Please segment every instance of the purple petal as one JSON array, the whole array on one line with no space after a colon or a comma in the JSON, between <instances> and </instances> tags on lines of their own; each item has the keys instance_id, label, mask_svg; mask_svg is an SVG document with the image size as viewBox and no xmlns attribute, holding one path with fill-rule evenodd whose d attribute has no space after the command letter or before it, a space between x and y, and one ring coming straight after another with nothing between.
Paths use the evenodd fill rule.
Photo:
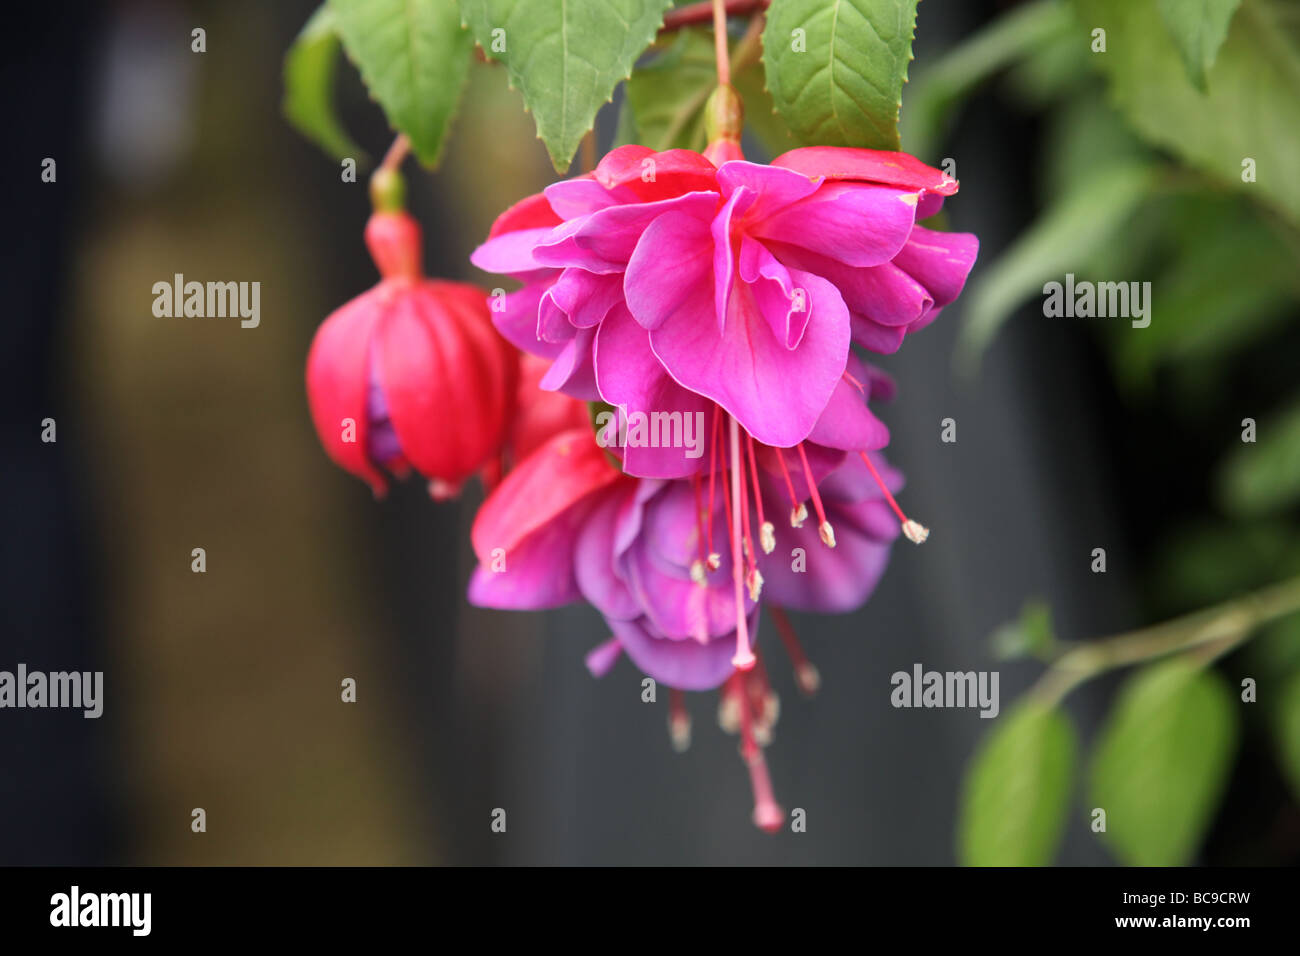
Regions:
<instances>
[{"instance_id":1,"label":"purple petal","mask_svg":"<svg viewBox=\"0 0 1300 956\"><path fill-rule=\"evenodd\" d=\"M723 683L734 671L731 661L735 651L734 642L723 637L704 644L693 641L671 641L654 635L643 621L609 621L612 630L630 659L642 672L672 688L699 691L712 689Z\"/></svg>"},{"instance_id":2,"label":"purple petal","mask_svg":"<svg viewBox=\"0 0 1300 956\"><path fill-rule=\"evenodd\" d=\"M760 567L765 580L764 598L781 607L828 613L841 613L855 610L871 595L887 565L892 541L899 535L899 524L882 501L866 501L857 504L829 507L827 516L835 531L836 547L830 550L820 542L815 522L809 520L798 530L781 521L776 523L776 548L772 554L763 557ZM805 570L796 572L791 554L794 548L804 549Z\"/></svg>"},{"instance_id":3,"label":"purple petal","mask_svg":"<svg viewBox=\"0 0 1300 956\"><path fill-rule=\"evenodd\" d=\"M611 638L589 651L585 658L585 663L592 676L598 679L607 675L617 662L623 651L622 645L617 638Z\"/></svg>"},{"instance_id":4,"label":"purple petal","mask_svg":"<svg viewBox=\"0 0 1300 956\"><path fill-rule=\"evenodd\" d=\"M631 591L615 571L614 545L617 517L631 496L626 494L612 494L603 498L591 512L576 541L574 563L576 581L584 597L607 618L629 620L640 616L642 612Z\"/></svg>"}]
</instances>

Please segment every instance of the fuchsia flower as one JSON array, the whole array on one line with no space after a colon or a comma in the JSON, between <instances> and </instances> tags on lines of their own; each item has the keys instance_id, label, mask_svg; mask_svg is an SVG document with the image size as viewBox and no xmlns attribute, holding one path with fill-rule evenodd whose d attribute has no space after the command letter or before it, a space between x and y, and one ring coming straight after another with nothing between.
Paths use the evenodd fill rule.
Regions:
<instances>
[{"instance_id":1,"label":"fuchsia flower","mask_svg":"<svg viewBox=\"0 0 1300 956\"><path fill-rule=\"evenodd\" d=\"M521 348L554 361L542 387L637 410L698 410L715 401L755 440L780 448L819 438L815 431L836 399L853 342L876 352L894 352L907 334L925 326L961 291L978 249L971 234L937 232L917 225L958 188L955 180L903 153L832 147L796 148L765 166L734 159L716 167L705 156L686 150L655 151L628 145L607 154L592 175L557 183L504 212L472 259L481 268L510 275L526 283L493 319L504 335ZM699 467L681 455L631 455L624 462L628 471L649 476L681 476Z\"/></svg>"},{"instance_id":2,"label":"fuchsia flower","mask_svg":"<svg viewBox=\"0 0 1300 956\"><path fill-rule=\"evenodd\" d=\"M684 734L680 691L723 687L722 722L739 731L755 794L754 822L769 831L782 824L760 749L775 717L774 699L755 648L760 604L765 597L805 690L817 683L781 607L841 613L859 606L875 588L899 531L919 544L929 532L902 512L893 496L902 480L878 454L890 438L865 401L892 393L892 384L853 355L852 345L888 354L959 295L978 251L975 236L936 232L917 225L957 189L956 181L905 154L826 147L793 150L765 166L741 160L735 143L723 143L706 154L630 146L610 152L592 174L555 184L503 212L473 257L475 265L522 281L492 318L507 340L550 363L540 387L617 407L624 416L665 416L703 422L705 454L693 454L681 443L638 443L602 450L587 427L559 434L513 471L482 507L472 534L481 564L471 581L470 600L491 607L542 609L585 598L603 614L614 636L588 656L593 672L604 673L624 651L642 671L674 688L672 719L675 740Z\"/></svg>"},{"instance_id":3,"label":"fuchsia flower","mask_svg":"<svg viewBox=\"0 0 1300 956\"><path fill-rule=\"evenodd\" d=\"M307 361L306 384L314 424L327 453L337 464L367 481L378 497L387 491L381 468L402 476L412 466L430 479L434 497L454 496L463 482L487 463L500 450L514 406L519 357L493 329L482 289L467 284L421 278L421 228L404 212L375 212L367 224L365 240L382 277L378 285L334 311L317 330Z\"/></svg>"},{"instance_id":4,"label":"fuchsia flower","mask_svg":"<svg viewBox=\"0 0 1300 956\"><path fill-rule=\"evenodd\" d=\"M784 819L774 800L761 749L775 719L775 699L751 642L756 639L761 599L774 600L773 615L795 662L801 686L810 692L818 681L780 607L837 613L859 607L876 587L899 529L891 493L902 481L878 454L853 456L814 444L787 465L785 452L747 441L738 463L721 444L721 414L714 405L709 478L696 473L689 480L637 478L626 474L597 442L590 425L561 432L515 468L483 503L471 535L480 563L471 580L469 597L477 605L508 609L543 609L585 599L602 613L614 636L588 656L591 671L602 676L624 651L640 670L674 689L671 724L677 743L690 734L679 692L723 687L723 725L740 732L755 794L754 822L768 830ZM824 529L833 526L838 532L828 535L803 526L810 496ZM742 530L728 553L713 550L737 528ZM738 647L751 654L748 673L737 671ZM776 526L764 516L788 510L792 521ZM858 366L880 395L888 384ZM727 475L742 477L743 486L727 487Z\"/></svg>"}]
</instances>

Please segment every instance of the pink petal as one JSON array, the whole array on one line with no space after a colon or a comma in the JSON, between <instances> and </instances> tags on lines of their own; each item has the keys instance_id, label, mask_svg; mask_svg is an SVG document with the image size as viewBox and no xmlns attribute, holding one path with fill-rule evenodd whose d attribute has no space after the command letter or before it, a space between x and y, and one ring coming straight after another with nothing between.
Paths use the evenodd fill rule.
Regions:
<instances>
[{"instance_id":1,"label":"pink petal","mask_svg":"<svg viewBox=\"0 0 1300 956\"><path fill-rule=\"evenodd\" d=\"M824 186L811 196L747 226L750 235L795 245L851 266L866 267L888 262L903 247L914 225L918 193L870 184L831 183Z\"/></svg>"},{"instance_id":2,"label":"pink petal","mask_svg":"<svg viewBox=\"0 0 1300 956\"><path fill-rule=\"evenodd\" d=\"M718 194L710 192L695 192L662 201L612 206L565 223L539 242L532 255L538 264L556 267L576 266L595 273L619 272L624 269L644 231L654 219L666 212L678 210L698 215L711 214L718 201Z\"/></svg>"},{"instance_id":3,"label":"pink petal","mask_svg":"<svg viewBox=\"0 0 1300 956\"><path fill-rule=\"evenodd\" d=\"M766 444L789 447L804 439L817 421L845 369L849 345L849 315L837 291L827 281L807 273L791 273L797 284L806 290L810 313L805 334L797 349L791 350L774 336L747 283L738 283L730 300L726 325L721 336L714 325L677 314L650 333L653 349L675 380L690 390L712 399L733 415L754 438Z\"/></svg>"},{"instance_id":4,"label":"pink petal","mask_svg":"<svg viewBox=\"0 0 1300 956\"><path fill-rule=\"evenodd\" d=\"M623 292L632 315L643 328L654 329L680 310L692 317L712 314L712 278L711 271L713 248L709 224L711 216L702 217L686 212L675 211L658 216L644 231L628 263L623 283Z\"/></svg>"},{"instance_id":5,"label":"pink petal","mask_svg":"<svg viewBox=\"0 0 1300 956\"><path fill-rule=\"evenodd\" d=\"M842 179L879 183L909 189L922 189L945 196L954 194L958 188L958 182L941 171L925 164L907 153L846 147L815 146L791 150L774 159L770 165L791 169L809 177L822 177L833 180Z\"/></svg>"},{"instance_id":6,"label":"pink petal","mask_svg":"<svg viewBox=\"0 0 1300 956\"><path fill-rule=\"evenodd\" d=\"M914 228L909 239L894 259L894 264L921 283L931 293L936 308L949 304L958 297L972 268L978 253L978 238L972 234L939 232L918 226Z\"/></svg>"}]
</instances>

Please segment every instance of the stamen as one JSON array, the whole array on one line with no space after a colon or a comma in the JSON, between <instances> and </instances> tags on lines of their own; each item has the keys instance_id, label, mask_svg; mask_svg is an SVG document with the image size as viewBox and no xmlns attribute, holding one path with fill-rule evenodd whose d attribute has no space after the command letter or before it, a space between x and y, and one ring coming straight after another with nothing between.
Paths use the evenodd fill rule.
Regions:
<instances>
[{"instance_id":1,"label":"stamen","mask_svg":"<svg viewBox=\"0 0 1300 956\"><path fill-rule=\"evenodd\" d=\"M754 448L754 442L752 436L747 435L747 449L757 517L760 528L760 546L765 554L771 554L775 548L774 527L770 522L765 520L758 470Z\"/></svg>"},{"instance_id":2,"label":"stamen","mask_svg":"<svg viewBox=\"0 0 1300 956\"><path fill-rule=\"evenodd\" d=\"M842 373L844 378L848 380L852 385L858 389L860 393L865 393L865 385L846 370L846 371Z\"/></svg>"},{"instance_id":3,"label":"stamen","mask_svg":"<svg viewBox=\"0 0 1300 956\"><path fill-rule=\"evenodd\" d=\"M710 570L716 570L720 564L720 560L714 551L713 542L713 509L715 497L715 479L717 471L715 464L718 444L719 407L715 404L713 408L710 442L709 477L709 493L707 515L708 566Z\"/></svg>"},{"instance_id":4,"label":"stamen","mask_svg":"<svg viewBox=\"0 0 1300 956\"><path fill-rule=\"evenodd\" d=\"M811 472L803 445L801 442L797 447L805 477L819 522L819 535L822 541L827 547L832 548L836 546L833 528L827 520L821 499Z\"/></svg>"},{"instance_id":5,"label":"stamen","mask_svg":"<svg viewBox=\"0 0 1300 956\"><path fill-rule=\"evenodd\" d=\"M746 580L752 600L757 600L753 580L757 576L758 586L761 587L761 575L757 573L756 558L753 543L749 511L749 484L744 478L745 464L743 458L740 463L741 475L741 493L740 506L743 519L743 552L746 560L748 572Z\"/></svg>"},{"instance_id":6,"label":"stamen","mask_svg":"<svg viewBox=\"0 0 1300 956\"><path fill-rule=\"evenodd\" d=\"M760 746L766 747L771 743L775 725L779 716L780 708L779 697L771 687L761 655L756 654L758 661L754 670L747 676L748 704L754 716L754 735Z\"/></svg>"},{"instance_id":7,"label":"stamen","mask_svg":"<svg viewBox=\"0 0 1300 956\"><path fill-rule=\"evenodd\" d=\"M734 672L724 683L720 691L718 706L718 722L721 729L728 734L736 734L740 728L740 719L739 694L743 693L740 682L741 676L740 672Z\"/></svg>"},{"instance_id":8,"label":"stamen","mask_svg":"<svg viewBox=\"0 0 1300 956\"><path fill-rule=\"evenodd\" d=\"M693 582L702 587L707 587L706 565L703 560L697 559L691 562L689 573Z\"/></svg>"},{"instance_id":9,"label":"stamen","mask_svg":"<svg viewBox=\"0 0 1300 956\"><path fill-rule=\"evenodd\" d=\"M791 527L800 528L807 517L807 510L805 505L797 498L789 472L784 459L783 451L779 448L774 448L792 504L791 517Z\"/></svg>"},{"instance_id":10,"label":"stamen","mask_svg":"<svg viewBox=\"0 0 1300 956\"><path fill-rule=\"evenodd\" d=\"M755 803L752 818L755 825L766 832L773 833L780 829L784 821L784 811L775 800L769 773L760 747L755 739L749 703L741 693L740 704L742 731L741 754L749 770Z\"/></svg>"},{"instance_id":11,"label":"stamen","mask_svg":"<svg viewBox=\"0 0 1300 956\"><path fill-rule=\"evenodd\" d=\"M908 518L900 508L894 497L886 486L874 465L865 451L859 453L874 479L880 488L887 502L900 521L904 536L916 544L921 544L928 538L930 530L919 523Z\"/></svg>"},{"instance_id":12,"label":"stamen","mask_svg":"<svg viewBox=\"0 0 1300 956\"><path fill-rule=\"evenodd\" d=\"M809 661L792 624L783 608L769 605L768 609L783 643L794 667L796 682L805 695L812 696L820 687L820 677L816 667Z\"/></svg>"},{"instance_id":13,"label":"stamen","mask_svg":"<svg viewBox=\"0 0 1300 956\"><path fill-rule=\"evenodd\" d=\"M741 522L741 500L743 480L739 443L739 425L733 416L730 422L730 446L732 465L731 498L732 506L731 527L734 591L737 618L736 633L736 653L731 661L739 670L748 670L754 666L755 659L749 644L748 626L743 597L744 584L740 550Z\"/></svg>"},{"instance_id":14,"label":"stamen","mask_svg":"<svg viewBox=\"0 0 1300 956\"><path fill-rule=\"evenodd\" d=\"M691 719L685 704L684 693L679 689L671 688L669 694L669 731L673 749L679 753L685 752L689 748L691 740Z\"/></svg>"}]
</instances>

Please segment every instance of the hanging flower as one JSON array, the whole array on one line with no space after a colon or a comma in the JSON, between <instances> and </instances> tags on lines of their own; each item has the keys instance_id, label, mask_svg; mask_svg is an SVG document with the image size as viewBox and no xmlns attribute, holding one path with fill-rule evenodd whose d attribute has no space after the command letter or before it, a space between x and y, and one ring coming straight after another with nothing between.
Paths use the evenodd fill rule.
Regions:
<instances>
[{"instance_id":1,"label":"hanging flower","mask_svg":"<svg viewBox=\"0 0 1300 956\"><path fill-rule=\"evenodd\" d=\"M314 424L325 450L336 463L369 483L377 497L387 491L383 470L402 476L411 466L430 479L430 491L438 498L454 496L462 483L500 451L514 406L519 357L492 328L484 291L468 284L422 278L420 226L404 211L374 212L366 228L365 241L381 274L380 283L332 313L317 331L307 360L306 385Z\"/></svg>"}]
</instances>

